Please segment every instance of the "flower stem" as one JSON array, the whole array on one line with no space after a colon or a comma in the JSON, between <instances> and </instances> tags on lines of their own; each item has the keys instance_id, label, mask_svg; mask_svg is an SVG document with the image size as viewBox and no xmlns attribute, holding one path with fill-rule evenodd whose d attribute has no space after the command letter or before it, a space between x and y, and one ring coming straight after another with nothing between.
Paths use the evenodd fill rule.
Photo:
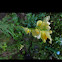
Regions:
<instances>
[{"instance_id":1,"label":"flower stem","mask_svg":"<svg viewBox=\"0 0 62 62\"><path fill-rule=\"evenodd\" d=\"M42 46L43 42L43 40L41 43Z\"/></svg>"}]
</instances>

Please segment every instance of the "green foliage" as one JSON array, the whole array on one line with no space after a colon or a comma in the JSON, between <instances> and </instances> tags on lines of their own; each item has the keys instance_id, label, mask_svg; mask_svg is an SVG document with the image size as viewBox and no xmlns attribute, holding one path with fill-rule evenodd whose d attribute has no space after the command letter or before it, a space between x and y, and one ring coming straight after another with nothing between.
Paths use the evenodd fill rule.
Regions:
<instances>
[{"instance_id":1,"label":"green foliage","mask_svg":"<svg viewBox=\"0 0 62 62\"><path fill-rule=\"evenodd\" d=\"M62 46L61 44L60 46L61 42L60 38L62 38L62 27L61 29L62 25L62 19L61 21L62 17L62 13L45 13L47 12L41 13L42 12L38 13L34 13L36 14L32 13L26 13L27 20L23 20L19 18L18 17L16 13L9 13L1 20L0 21L0 56L2 53L2 57L1 55L0 59L19 59L23 60L24 58L24 56L26 52L32 56L34 60L35 59L51 59L49 58L52 54L52 56L58 59L62 59L62 55L61 57L62 53ZM42 20L43 22L44 17L48 15L52 16L51 17L50 21L51 25L50 24L51 27L52 33L53 31L52 36L53 41L52 45L50 44L48 44L48 42L44 44L41 39L37 40L39 39L33 38L30 34L30 36L26 34L22 28L20 27L22 26L30 28L35 28L36 24L36 23L38 20ZM24 45L24 48L20 51L23 53L19 53L20 47L22 45ZM6 52L11 53L9 54L4 57L3 58L3 53ZM56 51L60 51L60 55L58 55L54 52ZM45 48L46 47L48 48Z\"/></svg>"},{"instance_id":2,"label":"green foliage","mask_svg":"<svg viewBox=\"0 0 62 62\"><path fill-rule=\"evenodd\" d=\"M17 17L16 13L11 13L12 14L7 15L0 21L0 30L1 32L0 32L0 39L1 41L0 42L2 42L0 43L1 45L0 45L0 49L3 49L0 52L3 53L3 52L6 52L8 50L8 52L12 52L13 54L16 54L14 53L14 50L16 48L16 50L18 50L18 53L21 46L20 45L21 45L20 41L23 40L21 39L22 38L22 35L24 33L23 30L21 29L21 26L19 26L19 23L18 23L18 17ZM12 37L13 38L12 41L10 41ZM22 31L23 33L21 33ZM11 45L11 43L13 44ZM10 58L9 56L8 58ZM14 42L14 41L16 41ZM20 28L19 27L20 27ZM21 31L20 31L21 30ZM4 40L3 40L4 39Z\"/></svg>"},{"instance_id":3,"label":"green foliage","mask_svg":"<svg viewBox=\"0 0 62 62\"><path fill-rule=\"evenodd\" d=\"M35 14L29 13L27 15L26 13L27 20L25 20L25 22L26 26L30 28L33 27L33 29L36 25L35 22L36 24L37 16L36 18Z\"/></svg>"},{"instance_id":4,"label":"green foliage","mask_svg":"<svg viewBox=\"0 0 62 62\"><path fill-rule=\"evenodd\" d=\"M2 48L4 52L5 51L7 46L7 44L5 43L2 44L1 42L0 46L1 50Z\"/></svg>"}]
</instances>

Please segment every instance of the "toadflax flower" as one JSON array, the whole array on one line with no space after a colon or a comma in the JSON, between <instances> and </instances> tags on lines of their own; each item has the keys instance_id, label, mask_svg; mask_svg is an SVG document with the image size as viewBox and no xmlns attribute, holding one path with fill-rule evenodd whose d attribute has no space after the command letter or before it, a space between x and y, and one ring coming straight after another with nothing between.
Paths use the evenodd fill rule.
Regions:
<instances>
[{"instance_id":1,"label":"toadflax flower","mask_svg":"<svg viewBox=\"0 0 62 62\"><path fill-rule=\"evenodd\" d=\"M41 31L41 38L43 41L45 43L48 37L50 39L49 43L52 44L52 40L50 34L50 32L46 31Z\"/></svg>"},{"instance_id":2,"label":"toadflax flower","mask_svg":"<svg viewBox=\"0 0 62 62\"><path fill-rule=\"evenodd\" d=\"M47 16L47 18L46 16L42 22L41 20L37 21L37 27L40 27L40 32L42 33L38 35L40 36L41 34L41 38L43 41L45 43L48 37L50 39L49 43L52 43L52 40L50 34L52 34L52 31L50 30L51 28L49 25L51 24L48 22L50 18L50 16Z\"/></svg>"},{"instance_id":3,"label":"toadflax flower","mask_svg":"<svg viewBox=\"0 0 62 62\"><path fill-rule=\"evenodd\" d=\"M38 39L40 39L41 35L41 33L38 29L34 29L33 31L32 29L32 35Z\"/></svg>"},{"instance_id":4,"label":"toadflax flower","mask_svg":"<svg viewBox=\"0 0 62 62\"><path fill-rule=\"evenodd\" d=\"M41 26L42 25L42 21L40 20L38 20L37 25L37 26Z\"/></svg>"},{"instance_id":5,"label":"toadflax flower","mask_svg":"<svg viewBox=\"0 0 62 62\"><path fill-rule=\"evenodd\" d=\"M46 43L47 37L45 31L41 31L41 38L45 44L45 41Z\"/></svg>"},{"instance_id":6,"label":"toadflax flower","mask_svg":"<svg viewBox=\"0 0 62 62\"><path fill-rule=\"evenodd\" d=\"M38 39L42 39L44 43L46 42L47 38L50 39L49 43L52 44L52 39L50 35L51 33L52 35L52 31L50 29L52 28L48 25L50 25L49 18L50 20L50 16L46 16L48 17L45 17L43 21L42 20L38 20L36 25L35 29L24 28L24 29L27 34L30 33L28 34L32 33L33 37L37 38Z\"/></svg>"}]
</instances>

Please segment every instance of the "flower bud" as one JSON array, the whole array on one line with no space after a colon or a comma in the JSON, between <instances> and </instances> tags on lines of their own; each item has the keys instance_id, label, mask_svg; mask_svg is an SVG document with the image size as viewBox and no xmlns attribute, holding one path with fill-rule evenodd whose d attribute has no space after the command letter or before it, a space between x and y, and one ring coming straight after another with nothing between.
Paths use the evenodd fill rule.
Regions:
<instances>
[{"instance_id":1,"label":"flower bud","mask_svg":"<svg viewBox=\"0 0 62 62\"><path fill-rule=\"evenodd\" d=\"M41 26L42 22L40 19L38 22L37 20L37 26Z\"/></svg>"}]
</instances>

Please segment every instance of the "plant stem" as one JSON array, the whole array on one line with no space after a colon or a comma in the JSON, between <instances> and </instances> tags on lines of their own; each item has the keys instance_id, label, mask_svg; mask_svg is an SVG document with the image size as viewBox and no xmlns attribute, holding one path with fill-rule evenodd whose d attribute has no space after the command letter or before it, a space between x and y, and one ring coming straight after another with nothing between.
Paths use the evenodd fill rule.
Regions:
<instances>
[{"instance_id":1,"label":"plant stem","mask_svg":"<svg viewBox=\"0 0 62 62\"><path fill-rule=\"evenodd\" d=\"M41 43L42 46L43 42L43 40Z\"/></svg>"},{"instance_id":2,"label":"plant stem","mask_svg":"<svg viewBox=\"0 0 62 62\"><path fill-rule=\"evenodd\" d=\"M45 48L46 48L56 53L57 51L51 48L46 46Z\"/></svg>"},{"instance_id":3,"label":"plant stem","mask_svg":"<svg viewBox=\"0 0 62 62\"><path fill-rule=\"evenodd\" d=\"M28 47L29 54L30 52L31 54L30 49L32 46L32 41L30 41L29 44L29 49ZM31 36L31 38L32 38L32 37Z\"/></svg>"}]
</instances>

